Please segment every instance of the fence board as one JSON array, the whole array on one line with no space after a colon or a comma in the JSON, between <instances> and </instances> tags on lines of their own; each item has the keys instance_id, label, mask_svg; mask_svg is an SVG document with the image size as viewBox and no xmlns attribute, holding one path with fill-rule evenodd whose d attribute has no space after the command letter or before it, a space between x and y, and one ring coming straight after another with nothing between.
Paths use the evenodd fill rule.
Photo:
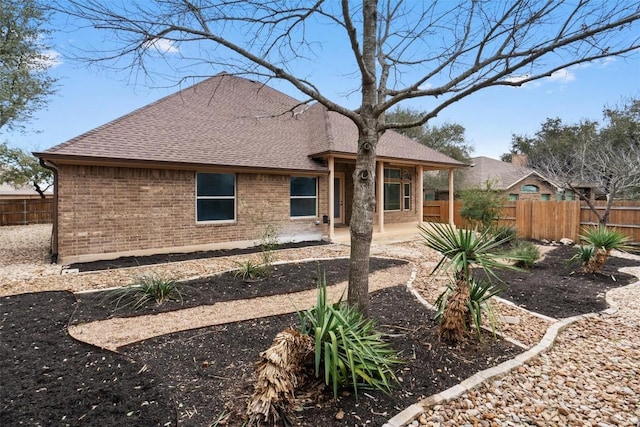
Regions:
<instances>
[{"instance_id":1,"label":"fence board","mask_svg":"<svg viewBox=\"0 0 640 427\"><path fill-rule=\"evenodd\" d=\"M0 226L11 225L26 225L33 224L52 223L53 217L53 199L11 199L9 200L0 200Z\"/></svg>"},{"instance_id":2,"label":"fence board","mask_svg":"<svg viewBox=\"0 0 640 427\"><path fill-rule=\"evenodd\" d=\"M519 237L523 238L557 240L566 237L578 241L581 227L597 224L597 218L589 209L587 205L578 201L542 201L520 200L515 202L510 202L503 207L499 224L515 226ZM617 228L636 242L640 242L640 201L616 201L611 211L608 224ZM424 216L424 221L443 222L448 222L448 201L429 201L424 203L424 212L429 214ZM466 223L460 216L461 201L455 201L454 209L455 215L454 220L456 225L464 227ZM595 202L598 209L604 209L605 202Z\"/></svg>"}]
</instances>

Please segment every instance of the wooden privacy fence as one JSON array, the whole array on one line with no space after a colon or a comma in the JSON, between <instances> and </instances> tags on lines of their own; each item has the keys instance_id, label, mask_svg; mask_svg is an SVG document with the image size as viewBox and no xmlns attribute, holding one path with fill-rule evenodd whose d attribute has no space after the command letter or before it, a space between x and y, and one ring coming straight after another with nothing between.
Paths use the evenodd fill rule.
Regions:
<instances>
[{"instance_id":1,"label":"wooden privacy fence","mask_svg":"<svg viewBox=\"0 0 640 427\"><path fill-rule=\"evenodd\" d=\"M539 240L543 239L556 240L566 237L578 241L581 227L597 224L597 219L585 203L578 201L539 201L523 200L508 203L503 207L499 224L513 226L517 229L518 237ZM636 242L640 242L640 201L615 201L611 210L608 225L616 228ZM423 207L423 220L429 222L449 222L448 210L449 201L425 201ZM461 201L454 201L454 221L456 225L467 226L466 222L460 215ZM594 202L600 211L604 211L605 201Z\"/></svg>"},{"instance_id":2,"label":"wooden privacy fence","mask_svg":"<svg viewBox=\"0 0 640 427\"><path fill-rule=\"evenodd\" d=\"M53 199L12 199L10 200L0 200L0 226L11 225L22 225L48 223L52 223L53 215Z\"/></svg>"}]
</instances>

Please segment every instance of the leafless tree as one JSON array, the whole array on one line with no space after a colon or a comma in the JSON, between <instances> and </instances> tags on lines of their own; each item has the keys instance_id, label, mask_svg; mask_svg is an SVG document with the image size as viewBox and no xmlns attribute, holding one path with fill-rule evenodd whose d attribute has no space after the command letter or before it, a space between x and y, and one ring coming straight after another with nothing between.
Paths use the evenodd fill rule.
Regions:
<instances>
[{"instance_id":1,"label":"leafless tree","mask_svg":"<svg viewBox=\"0 0 640 427\"><path fill-rule=\"evenodd\" d=\"M104 0L59 0L54 8L102 30L115 32L115 50L93 52L92 58L147 71L150 59L157 59L159 42L170 43L184 52L179 62L173 64L167 54L164 58L176 67L172 72L185 77L197 65L206 64L209 74L224 70L265 80L277 79L288 82L309 100L314 100L352 120L360 131L354 183L353 212L351 222L351 253L348 300L368 313L368 274L375 201L376 148L380 137L386 130L422 125L450 105L486 88L494 86L519 86L548 76L569 66L612 56L629 55L640 47L639 33L640 5L636 0L556 0L465 1L337 0L161 0L141 2L115 2ZM413 123L393 123L385 121L385 112L404 101L425 97L425 114ZM343 98L333 98L316 76L334 73L334 79L348 79L354 83L349 93L359 97L358 108L347 108ZM341 59L350 74L340 67L312 72L313 62L325 56L336 56L336 49L341 49ZM322 43L335 38L341 39L325 50Z\"/></svg>"}]
</instances>

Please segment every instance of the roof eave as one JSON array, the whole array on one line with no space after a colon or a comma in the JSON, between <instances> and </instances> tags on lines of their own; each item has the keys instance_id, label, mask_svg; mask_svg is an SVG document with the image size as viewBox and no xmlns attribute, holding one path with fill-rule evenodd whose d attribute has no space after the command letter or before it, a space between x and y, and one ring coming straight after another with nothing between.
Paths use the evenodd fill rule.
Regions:
<instances>
[{"instance_id":1,"label":"roof eave","mask_svg":"<svg viewBox=\"0 0 640 427\"><path fill-rule=\"evenodd\" d=\"M98 166L113 167L139 168L150 169L154 168L172 170L219 170L268 173L268 174L297 173L305 174L324 175L329 173L328 169L319 165L316 169L290 168L278 168L270 167L215 164L162 161L156 160L132 159L86 156L63 155L45 152L34 152L33 154L37 157L58 165Z\"/></svg>"}]
</instances>

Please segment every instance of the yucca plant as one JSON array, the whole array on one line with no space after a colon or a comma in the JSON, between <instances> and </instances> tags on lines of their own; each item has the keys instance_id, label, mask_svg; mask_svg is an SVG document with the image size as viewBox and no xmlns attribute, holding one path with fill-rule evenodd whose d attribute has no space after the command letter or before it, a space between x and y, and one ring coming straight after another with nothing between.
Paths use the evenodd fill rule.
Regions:
<instances>
[{"instance_id":1,"label":"yucca plant","mask_svg":"<svg viewBox=\"0 0 640 427\"><path fill-rule=\"evenodd\" d=\"M497 326L497 317L491 303L491 298L501 293L503 289L488 281L472 278L468 287L469 299L464 311L468 313L468 316L476 330L478 338L481 338L482 314L486 313L491 327L495 330ZM436 301L436 314L435 319L440 322L448 302L449 297L458 289L465 289L464 285L456 287L451 285L447 285L447 290L440 295Z\"/></svg>"},{"instance_id":2,"label":"yucca plant","mask_svg":"<svg viewBox=\"0 0 640 427\"><path fill-rule=\"evenodd\" d=\"M586 242L588 246L593 247L591 256L585 260L586 253L587 249L581 249L577 257L583 264L584 271L588 273L600 273L610 254L613 249L624 251L631 249L630 239L626 236L618 231L614 228L608 228L602 225L595 227L585 228L580 236L581 241Z\"/></svg>"},{"instance_id":3,"label":"yucca plant","mask_svg":"<svg viewBox=\"0 0 640 427\"><path fill-rule=\"evenodd\" d=\"M122 288L115 289L107 294L107 298L115 303L116 309L132 308L133 310L137 310L150 303L161 305L170 300L178 301L182 304L183 298L176 280L154 273L149 275L143 275L135 278L133 284Z\"/></svg>"},{"instance_id":4,"label":"yucca plant","mask_svg":"<svg viewBox=\"0 0 640 427\"><path fill-rule=\"evenodd\" d=\"M393 366L402 363L393 349L382 339L383 335L375 329L375 321L366 318L354 307L345 305L340 302L331 305L327 300L326 291L326 280L323 275L319 280L316 306L298 314L302 327L302 333L312 336L315 341L315 372L317 377L324 371L325 384L332 385L334 396L337 396L339 386L351 386L356 396L360 387L368 387L386 392L390 391L392 381L396 380Z\"/></svg>"},{"instance_id":5,"label":"yucca plant","mask_svg":"<svg viewBox=\"0 0 640 427\"><path fill-rule=\"evenodd\" d=\"M513 255L500 253L500 246L509 241L508 237L496 240L490 230L486 229L482 232L466 229L457 229L448 224L433 223L419 226L425 246L440 252L443 256L431 273L435 274L442 272L453 272L453 282L439 299L442 305L440 319L440 335L445 341L458 342L463 340L473 320L470 305L473 280L472 266L477 266L483 270L489 283L500 278L496 277L495 269L518 269L506 261L517 261L518 257ZM492 290L486 289L485 294L497 294ZM475 308L482 310L483 304L477 304Z\"/></svg>"}]
</instances>

